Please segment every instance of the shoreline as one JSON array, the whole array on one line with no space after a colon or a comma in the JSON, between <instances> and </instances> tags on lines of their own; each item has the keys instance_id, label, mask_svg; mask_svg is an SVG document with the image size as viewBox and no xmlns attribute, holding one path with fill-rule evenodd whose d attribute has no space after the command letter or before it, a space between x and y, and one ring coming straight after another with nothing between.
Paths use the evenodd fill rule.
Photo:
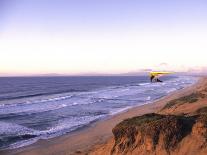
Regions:
<instances>
[{"instance_id":1,"label":"shoreline","mask_svg":"<svg viewBox=\"0 0 207 155\"><path fill-rule=\"evenodd\" d=\"M0 151L1 154L21 154L28 155L26 154L34 155L38 155L45 154L43 155L52 154L59 154L57 155L66 154L74 154L83 152L86 153L91 151L95 146L106 143L109 139L113 136L111 131L116 124L125 119L135 116L141 115L152 112L156 112L164 106L167 102L171 100L188 94L192 92L202 84L204 78L200 78L197 82L191 85L179 90L170 93L166 96L162 97L161 98L150 103L148 103L131 108L124 111L108 117L102 119L95 122L70 133L64 135L49 139L39 140L33 144L19 148L10 150Z\"/></svg>"}]
</instances>

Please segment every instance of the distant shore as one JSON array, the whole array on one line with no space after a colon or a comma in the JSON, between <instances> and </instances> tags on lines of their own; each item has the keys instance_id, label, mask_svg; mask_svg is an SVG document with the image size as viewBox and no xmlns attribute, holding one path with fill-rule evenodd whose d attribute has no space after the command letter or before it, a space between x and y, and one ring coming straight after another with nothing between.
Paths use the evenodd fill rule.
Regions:
<instances>
[{"instance_id":1,"label":"distant shore","mask_svg":"<svg viewBox=\"0 0 207 155\"><path fill-rule=\"evenodd\" d=\"M1 151L0 154L7 154L11 155L15 154L24 155L49 155L54 154L63 155L68 154L66 155L73 154L84 154L89 152L93 150L97 146L105 143L113 137L112 132L111 132L115 125L125 119L135 116L158 111L169 101L177 98L191 93L197 89L202 86L203 81L205 81L205 78L201 78L197 83L188 87L171 93L155 102L139 106L128 110L105 119L92 124L85 128L66 135L55 138L45 140L41 140L31 145L16 149L11 150Z\"/></svg>"}]
</instances>

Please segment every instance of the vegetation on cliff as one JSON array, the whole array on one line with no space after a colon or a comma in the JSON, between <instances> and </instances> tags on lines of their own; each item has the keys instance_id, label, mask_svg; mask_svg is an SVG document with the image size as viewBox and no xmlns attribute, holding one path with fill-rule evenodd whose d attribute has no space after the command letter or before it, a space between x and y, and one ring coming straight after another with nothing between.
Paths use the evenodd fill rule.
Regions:
<instances>
[{"instance_id":1,"label":"vegetation on cliff","mask_svg":"<svg viewBox=\"0 0 207 155\"><path fill-rule=\"evenodd\" d=\"M180 105L179 106L184 104L187 103L194 103L198 101L198 100L206 97L206 94L204 94L200 92L196 92L194 93L193 93L189 95L181 97L177 99L175 99L171 101L170 101L161 109L163 110L165 109L170 108L176 105L176 106Z\"/></svg>"}]
</instances>

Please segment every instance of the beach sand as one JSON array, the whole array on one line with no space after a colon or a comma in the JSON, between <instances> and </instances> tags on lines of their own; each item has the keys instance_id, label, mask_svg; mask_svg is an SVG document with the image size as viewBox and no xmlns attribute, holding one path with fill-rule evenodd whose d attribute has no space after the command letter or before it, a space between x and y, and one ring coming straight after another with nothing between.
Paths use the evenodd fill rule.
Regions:
<instances>
[{"instance_id":1,"label":"beach sand","mask_svg":"<svg viewBox=\"0 0 207 155\"><path fill-rule=\"evenodd\" d=\"M147 104L133 108L123 112L99 121L88 126L84 128L69 134L55 138L53 138L46 140L41 140L31 145L16 149L11 150L1 151L0 154L11 155L17 154L20 155L59 155L82 154L86 154L97 148L99 146L106 143L106 142L111 140L113 136L112 134L112 130L116 124L127 118L153 112L157 112L169 101L191 93L203 87L204 83L207 84L207 78L201 78L197 83L184 89L176 91L152 103Z\"/></svg>"}]
</instances>

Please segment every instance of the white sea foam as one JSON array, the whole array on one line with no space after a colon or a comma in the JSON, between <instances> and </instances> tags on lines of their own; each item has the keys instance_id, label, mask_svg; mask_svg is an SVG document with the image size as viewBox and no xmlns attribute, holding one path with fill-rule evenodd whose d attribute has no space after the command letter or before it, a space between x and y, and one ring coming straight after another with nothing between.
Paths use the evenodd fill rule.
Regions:
<instances>
[{"instance_id":1,"label":"white sea foam","mask_svg":"<svg viewBox=\"0 0 207 155\"><path fill-rule=\"evenodd\" d=\"M149 96L145 99L148 101L151 100L151 96Z\"/></svg>"},{"instance_id":2,"label":"white sea foam","mask_svg":"<svg viewBox=\"0 0 207 155\"><path fill-rule=\"evenodd\" d=\"M26 127L19 125L15 123L12 123L0 121L0 135L19 135L30 134L34 134L36 131L32 129L30 129Z\"/></svg>"},{"instance_id":3,"label":"white sea foam","mask_svg":"<svg viewBox=\"0 0 207 155\"><path fill-rule=\"evenodd\" d=\"M140 83L139 86L145 86L151 84L149 83Z\"/></svg>"},{"instance_id":4,"label":"white sea foam","mask_svg":"<svg viewBox=\"0 0 207 155\"><path fill-rule=\"evenodd\" d=\"M35 138L31 138L33 139L19 141L12 144L7 148L11 149L14 149L26 146L30 145L38 141L39 138L37 137Z\"/></svg>"},{"instance_id":5,"label":"white sea foam","mask_svg":"<svg viewBox=\"0 0 207 155\"><path fill-rule=\"evenodd\" d=\"M110 111L109 115L114 115L125 111L131 108L132 108L132 106L128 106L124 108L120 108L115 110Z\"/></svg>"}]
</instances>

